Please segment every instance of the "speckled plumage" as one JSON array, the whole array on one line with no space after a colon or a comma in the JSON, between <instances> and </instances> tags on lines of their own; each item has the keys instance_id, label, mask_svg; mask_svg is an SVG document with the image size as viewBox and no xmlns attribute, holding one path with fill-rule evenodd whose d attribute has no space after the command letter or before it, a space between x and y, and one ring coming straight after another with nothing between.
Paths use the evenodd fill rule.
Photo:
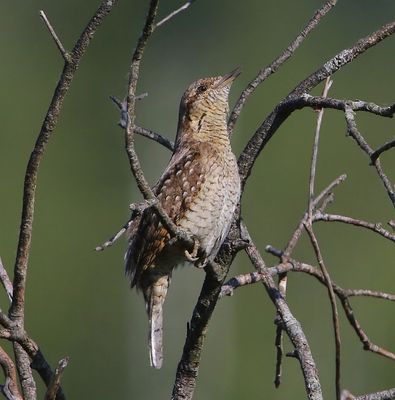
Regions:
<instances>
[{"instance_id":1,"label":"speckled plumage","mask_svg":"<svg viewBox=\"0 0 395 400\"><path fill-rule=\"evenodd\" d=\"M175 150L166 169L154 188L154 192L163 208L175 224L197 240L199 244L198 259L195 264L201 266L214 259L229 230L232 217L240 196L240 183L236 159L231 150L227 129L228 96L230 87L238 72L236 71L226 76L202 79L190 85L181 99L178 129ZM163 314L162 307L170 281L172 269L188 262L185 251L180 244L167 245L171 236L161 224L159 218L152 209L146 209L134 230L126 257L126 270L131 280L131 287L135 286L143 292L149 316L150 328L149 340L151 365L157 368L161 368L163 357L162 333L163 327Z\"/></svg>"}]
</instances>

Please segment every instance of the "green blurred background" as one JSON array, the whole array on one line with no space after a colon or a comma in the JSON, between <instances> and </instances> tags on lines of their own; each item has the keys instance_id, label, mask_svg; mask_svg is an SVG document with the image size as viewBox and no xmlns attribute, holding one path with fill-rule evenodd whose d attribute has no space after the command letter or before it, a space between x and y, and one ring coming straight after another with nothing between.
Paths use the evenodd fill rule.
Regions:
<instances>
[{"instance_id":1,"label":"green blurred background","mask_svg":"<svg viewBox=\"0 0 395 400\"><path fill-rule=\"evenodd\" d=\"M112 94L122 98L126 91L128 65L147 10L147 1L121 1L96 34L71 87L56 132L49 145L40 169L27 291L26 327L53 366L65 354L71 357L63 382L68 398L133 399L169 399L186 330L203 278L202 271L187 269L176 271L165 308L165 364L159 372L148 367L147 322L142 299L129 289L123 270L124 239L102 254L92 251L128 220L128 204L141 199L129 171L121 130L117 127L118 113L107 97ZM198 0L192 7L155 32L145 52L138 91L150 93L137 107L137 123L174 138L180 97L188 84L197 78L225 73L240 65L243 73L233 86L231 104L256 72L281 52L312 15L322 1ZM69 1L32 0L11 2L2 0L0 18L1 156L0 255L11 274L18 235L24 170L62 67L62 59L37 13L44 9L66 47L70 48L98 5L99 0ZM274 390L274 309L261 285L238 290L232 298L222 299L215 312L205 346L195 399L300 399L305 397L303 381L296 359L285 359L283 385ZM316 115L310 109L294 113L260 155L243 197L243 215L262 252L266 244L284 247L306 206L309 162ZM394 18L394 0L342 0L282 69L268 80L249 100L232 140L237 155L262 120L297 83L334 54ZM365 156L346 135L342 112L327 111L324 118L318 165L317 192L341 173L348 173L348 181L336 190L336 202L329 208L333 212L385 223L395 215L382 186ZM345 287L366 288L395 292L393 244L368 232L336 224L321 224L316 227L326 264L334 280ZM289 303L309 339L318 366L326 400L334 398L334 344L326 289L308 276L292 274L289 279ZM370 100L384 105L394 101L395 38L388 39L336 74L330 94L334 97ZM395 386L395 364L365 351L340 311L343 343L342 386L357 394ZM373 299L356 299L351 302L368 335L377 343L395 351L394 305ZM157 144L138 137L137 146L148 180L154 184L167 162L170 153ZM359 127L374 148L395 136L393 120L358 114ZM294 255L301 260L315 262L307 240L302 239ZM240 255L232 266L231 275L252 270L244 255ZM385 168L394 181L394 152L381 157ZM169 1L160 4L160 16L164 16L183 2ZM2 309L7 308L5 295L1 294ZM264 255L269 265L277 260Z\"/></svg>"}]
</instances>

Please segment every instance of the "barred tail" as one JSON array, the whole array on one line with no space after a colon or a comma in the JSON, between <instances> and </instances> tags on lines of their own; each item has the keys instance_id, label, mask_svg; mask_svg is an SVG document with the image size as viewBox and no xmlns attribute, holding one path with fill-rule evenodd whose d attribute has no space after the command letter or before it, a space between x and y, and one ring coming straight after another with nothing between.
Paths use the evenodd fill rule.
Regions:
<instances>
[{"instance_id":1,"label":"barred tail","mask_svg":"<svg viewBox=\"0 0 395 400\"><path fill-rule=\"evenodd\" d=\"M148 315L149 317L149 344L150 360L151 366L158 369L161 368L163 361L163 305L169 285L169 276L163 276L156 280L149 289L146 298Z\"/></svg>"}]
</instances>

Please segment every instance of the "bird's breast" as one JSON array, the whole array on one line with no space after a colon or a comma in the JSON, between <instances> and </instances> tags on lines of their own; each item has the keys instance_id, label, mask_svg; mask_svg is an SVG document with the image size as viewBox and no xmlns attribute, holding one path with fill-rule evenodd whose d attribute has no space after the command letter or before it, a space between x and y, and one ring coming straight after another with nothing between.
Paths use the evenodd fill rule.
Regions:
<instances>
[{"instance_id":1,"label":"bird's breast","mask_svg":"<svg viewBox=\"0 0 395 400\"><path fill-rule=\"evenodd\" d=\"M215 255L226 236L228 232L232 217L240 196L240 183L236 160L233 154L229 152L225 157L208 157L205 161L205 179L190 204L183 218L178 222L179 226L198 239L201 247L209 258Z\"/></svg>"}]
</instances>

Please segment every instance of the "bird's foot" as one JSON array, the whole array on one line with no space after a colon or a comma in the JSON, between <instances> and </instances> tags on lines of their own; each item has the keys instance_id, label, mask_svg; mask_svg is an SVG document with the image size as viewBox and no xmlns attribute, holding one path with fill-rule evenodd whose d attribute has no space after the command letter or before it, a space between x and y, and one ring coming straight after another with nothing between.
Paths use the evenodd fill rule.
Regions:
<instances>
[{"instance_id":1,"label":"bird's foot","mask_svg":"<svg viewBox=\"0 0 395 400\"><path fill-rule=\"evenodd\" d=\"M198 253L199 248L200 244L199 239L198 241L195 237L194 240L194 245L192 251L193 252L190 252L187 250L184 251L185 256L187 259L189 261L193 263L194 263L199 260Z\"/></svg>"}]
</instances>

